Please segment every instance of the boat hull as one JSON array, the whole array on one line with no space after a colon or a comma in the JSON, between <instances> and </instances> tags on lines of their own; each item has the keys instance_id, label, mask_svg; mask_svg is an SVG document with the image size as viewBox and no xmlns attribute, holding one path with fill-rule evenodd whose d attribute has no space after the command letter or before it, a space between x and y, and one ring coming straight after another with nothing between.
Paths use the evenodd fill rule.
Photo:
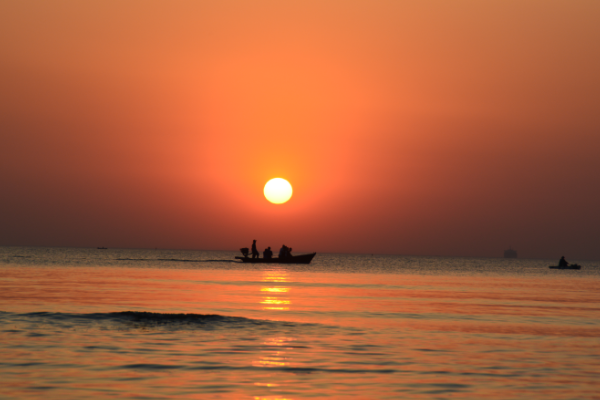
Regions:
<instances>
[{"instance_id":1,"label":"boat hull","mask_svg":"<svg viewBox=\"0 0 600 400\"><path fill-rule=\"evenodd\" d=\"M580 270L581 268L581 266L574 264L575 265L563 266L549 266L550 269L563 269L576 270Z\"/></svg>"},{"instance_id":2,"label":"boat hull","mask_svg":"<svg viewBox=\"0 0 600 400\"><path fill-rule=\"evenodd\" d=\"M292 264L309 264L312 260L316 254L315 252L310 254L306 254L283 258L272 258L270 259L260 258L240 257L238 256L234 258L241 260L244 263L261 263Z\"/></svg>"}]
</instances>

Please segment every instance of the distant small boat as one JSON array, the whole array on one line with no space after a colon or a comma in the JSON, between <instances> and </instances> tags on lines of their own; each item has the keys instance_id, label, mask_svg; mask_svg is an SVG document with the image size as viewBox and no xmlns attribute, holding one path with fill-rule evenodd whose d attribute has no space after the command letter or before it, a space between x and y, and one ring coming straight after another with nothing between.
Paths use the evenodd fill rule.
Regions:
<instances>
[{"instance_id":1,"label":"distant small boat","mask_svg":"<svg viewBox=\"0 0 600 400\"><path fill-rule=\"evenodd\" d=\"M509 249L504 251L504 258L517 258L517 254L516 250L512 249L512 247L509 247Z\"/></svg>"},{"instance_id":2,"label":"distant small boat","mask_svg":"<svg viewBox=\"0 0 600 400\"><path fill-rule=\"evenodd\" d=\"M564 266L549 266L550 269L567 269L580 270L581 268L581 266L577 264L570 264L572 265Z\"/></svg>"},{"instance_id":3,"label":"distant small boat","mask_svg":"<svg viewBox=\"0 0 600 400\"><path fill-rule=\"evenodd\" d=\"M104 250L108 249L106 248L108 247L97 247L97 249Z\"/></svg>"},{"instance_id":4,"label":"distant small boat","mask_svg":"<svg viewBox=\"0 0 600 400\"><path fill-rule=\"evenodd\" d=\"M282 258L272 258L268 259L262 258L256 258L244 257L236 256L235 258L240 260L244 263L268 263L291 264L309 264L317 253L314 253L294 256Z\"/></svg>"}]
</instances>

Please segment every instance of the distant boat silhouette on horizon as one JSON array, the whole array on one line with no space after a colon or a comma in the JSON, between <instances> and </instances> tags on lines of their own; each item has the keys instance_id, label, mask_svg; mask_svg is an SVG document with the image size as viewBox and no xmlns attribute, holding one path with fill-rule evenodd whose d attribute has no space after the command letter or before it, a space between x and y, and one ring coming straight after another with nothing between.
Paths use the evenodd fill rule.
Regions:
<instances>
[{"instance_id":1,"label":"distant boat silhouette on horizon","mask_svg":"<svg viewBox=\"0 0 600 400\"><path fill-rule=\"evenodd\" d=\"M271 258L251 258L246 256L242 257L237 256L234 258L240 260L244 263L266 263L289 264L309 264L317 253L315 253L299 255L280 258L279 257Z\"/></svg>"},{"instance_id":2,"label":"distant boat silhouette on horizon","mask_svg":"<svg viewBox=\"0 0 600 400\"><path fill-rule=\"evenodd\" d=\"M581 266L577 264L569 264L571 265L563 266L549 266L550 269L565 269L576 270L580 270L581 268Z\"/></svg>"},{"instance_id":3,"label":"distant boat silhouette on horizon","mask_svg":"<svg viewBox=\"0 0 600 400\"><path fill-rule=\"evenodd\" d=\"M510 247L506 250L504 252L504 258L517 258L517 252Z\"/></svg>"}]
</instances>

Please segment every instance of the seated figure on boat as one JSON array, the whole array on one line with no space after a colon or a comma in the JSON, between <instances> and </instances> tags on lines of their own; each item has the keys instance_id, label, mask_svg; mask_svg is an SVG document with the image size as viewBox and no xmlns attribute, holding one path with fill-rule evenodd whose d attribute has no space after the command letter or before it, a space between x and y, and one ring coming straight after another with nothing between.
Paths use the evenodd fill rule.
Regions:
<instances>
[{"instance_id":1,"label":"seated figure on boat","mask_svg":"<svg viewBox=\"0 0 600 400\"><path fill-rule=\"evenodd\" d=\"M279 258L285 258L289 257L290 253L289 252L290 249L287 246L283 245L282 246L279 252Z\"/></svg>"},{"instance_id":2,"label":"seated figure on boat","mask_svg":"<svg viewBox=\"0 0 600 400\"><path fill-rule=\"evenodd\" d=\"M270 247L268 247L263 253L264 260L265 259L272 259L273 253Z\"/></svg>"},{"instance_id":3,"label":"seated figure on boat","mask_svg":"<svg viewBox=\"0 0 600 400\"><path fill-rule=\"evenodd\" d=\"M559 262L558 266L561 267L566 267L570 264L565 260L565 258L563 255L559 261Z\"/></svg>"}]
</instances>

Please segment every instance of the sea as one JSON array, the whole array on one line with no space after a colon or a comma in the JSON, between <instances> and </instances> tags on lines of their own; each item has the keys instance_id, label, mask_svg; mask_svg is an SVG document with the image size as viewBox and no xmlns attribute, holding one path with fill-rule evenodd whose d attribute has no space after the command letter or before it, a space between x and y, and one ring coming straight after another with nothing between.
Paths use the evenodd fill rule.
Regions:
<instances>
[{"instance_id":1,"label":"sea","mask_svg":"<svg viewBox=\"0 0 600 400\"><path fill-rule=\"evenodd\" d=\"M0 399L236 399L259 400L327 399L600 399L600 261L569 260L582 265L582 270L558 270L547 268L558 260L398 256L388 255L317 254L310 265L246 264L236 262L234 251L17 247L0 247Z\"/></svg>"}]
</instances>

